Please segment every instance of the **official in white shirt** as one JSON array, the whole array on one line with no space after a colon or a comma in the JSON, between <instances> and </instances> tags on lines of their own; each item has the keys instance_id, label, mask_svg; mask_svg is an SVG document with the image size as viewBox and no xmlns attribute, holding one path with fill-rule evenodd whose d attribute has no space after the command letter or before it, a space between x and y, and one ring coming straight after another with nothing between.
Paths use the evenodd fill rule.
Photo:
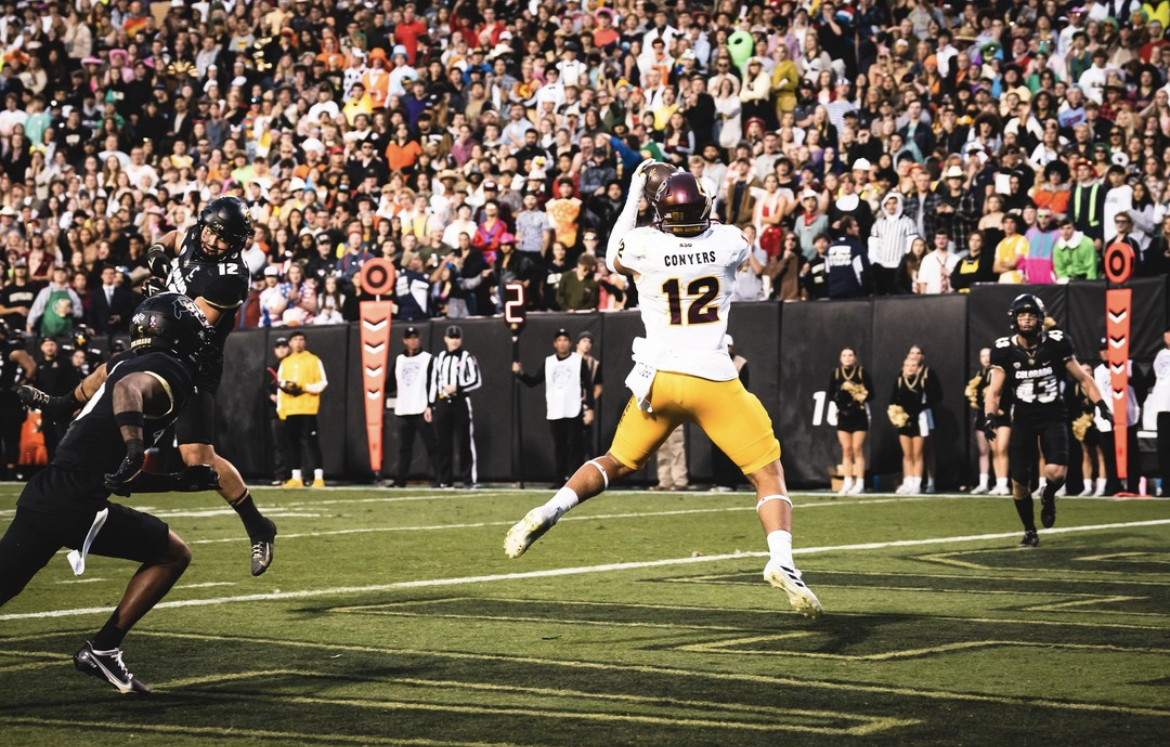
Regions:
<instances>
[{"instance_id":1,"label":"official in white shirt","mask_svg":"<svg viewBox=\"0 0 1170 747\"><path fill-rule=\"evenodd\" d=\"M558 489L567 481L583 458L583 427L592 424L594 405L592 379L587 361L573 350L570 334L563 328L557 330L554 337L554 353L546 358L542 369L535 375L525 374L519 361L513 362L512 371L528 388L545 383L546 411L554 446L556 482L551 489Z\"/></svg>"},{"instance_id":2,"label":"official in white shirt","mask_svg":"<svg viewBox=\"0 0 1170 747\"><path fill-rule=\"evenodd\" d=\"M1137 434L1140 417L1140 409L1133 385L1133 365L1131 359L1127 363L1130 382L1126 396L1128 491L1136 494L1140 476L1140 461ZM1094 417L1095 424L1101 436L1101 448L1104 455L1107 479L1104 494L1113 495L1127 488L1119 482L1116 460L1114 425L1112 418L1107 421L1099 417ZM1107 407L1113 412L1114 401L1111 376L1107 362L1108 350L1108 339L1103 337L1100 342L1100 357L1103 362L1094 369L1094 379Z\"/></svg>"},{"instance_id":3,"label":"official in white shirt","mask_svg":"<svg viewBox=\"0 0 1170 747\"><path fill-rule=\"evenodd\" d=\"M1147 401L1147 406L1156 413L1157 448L1159 475L1161 482L1160 493L1162 497L1170 496L1170 326L1163 333L1164 348L1155 358L1153 365L1155 382L1151 396Z\"/></svg>"},{"instance_id":4,"label":"official in white shirt","mask_svg":"<svg viewBox=\"0 0 1170 747\"><path fill-rule=\"evenodd\" d=\"M420 436L428 456L428 465L432 486L437 486L436 462L437 441L432 421L432 412L429 400L429 388L432 375L433 355L422 350L419 332L415 326L407 327L403 335L404 351L395 358L393 379L389 388L388 408L392 407L397 418L397 435L399 444L396 477L391 487L407 487L413 457L414 441L416 435Z\"/></svg>"}]
</instances>

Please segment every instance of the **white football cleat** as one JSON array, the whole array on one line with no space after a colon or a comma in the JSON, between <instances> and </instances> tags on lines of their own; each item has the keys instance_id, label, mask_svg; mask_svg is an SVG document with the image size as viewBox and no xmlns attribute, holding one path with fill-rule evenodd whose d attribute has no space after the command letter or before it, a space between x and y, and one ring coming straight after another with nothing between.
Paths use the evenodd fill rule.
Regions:
<instances>
[{"instance_id":1,"label":"white football cleat","mask_svg":"<svg viewBox=\"0 0 1170 747\"><path fill-rule=\"evenodd\" d=\"M864 483L857 480L853 485L849 491L849 495L858 495L864 493Z\"/></svg>"},{"instance_id":2,"label":"white football cleat","mask_svg":"<svg viewBox=\"0 0 1170 747\"><path fill-rule=\"evenodd\" d=\"M983 495L989 493L989 488L985 485L981 485L974 488L970 491L970 495Z\"/></svg>"},{"instance_id":3,"label":"white football cleat","mask_svg":"<svg viewBox=\"0 0 1170 747\"><path fill-rule=\"evenodd\" d=\"M815 595L804 583L800 572L793 567L787 567L773 560L768 562L764 570L764 579L774 586L783 589L788 596L790 603L795 611L807 618L817 618L823 611L821 604Z\"/></svg>"},{"instance_id":4,"label":"white football cleat","mask_svg":"<svg viewBox=\"0 0 1170 747\"><path fill-rule=\"evenodd\" d=\"M1010 489L1006 486L997 486L989 491L988 495L995 496L1008 496L1011 494Z\"/></svg>"},{"instance_id":5,"label":"white football cleat","mask_svg":"<svg viewBox=\"0 0 1170 747\"><path fill-rule=\"evenodd\" d=\"M524 518L509 529L504 542L504 549L507 556L514 559L522 556L531 545L548 531L556 523L554 519L547 517L540 508L534 508L527 513Z\"/></svg>"},{"instance_id":6,"label":"white football cleat","mask_svg":"<svg viewBox=\"0 0 1170 747\"><path fill-rule=\"evenodd\" d=\"M909 483L904 482L896 489L895 494L900 495L906 495L910 494L911 490Z\"/></svg>"}]
</instances>

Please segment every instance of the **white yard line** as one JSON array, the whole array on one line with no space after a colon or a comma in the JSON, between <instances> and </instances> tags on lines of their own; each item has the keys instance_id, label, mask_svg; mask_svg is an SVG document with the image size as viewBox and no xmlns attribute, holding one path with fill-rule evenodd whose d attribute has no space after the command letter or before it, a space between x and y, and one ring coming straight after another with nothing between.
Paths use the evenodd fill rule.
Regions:
<instances>
[{"instance_id":1,"label":"white yard line","mask_svg":"<svg viewBox=\"0 0 1170 747\"><path fill-rule=\"evenodd\" d=\"M767 557L767 552L741 552L712 556L672 558L661 560L607 564L492 575L408 581L374 585L274 592L204 599L176 600L159 603L155 609L170 609L247 602L313 598L417 588L428 588L619 571L714 562L747 558ZM940 544L953 544L1014 538L1020 533L1000 533L803 548L795 549L793 554L835 553ZM0 621L67 617L110 613L107 607L65 609L0 615ZM1170 519L1066 527L1046 530L1046 534L1064 534L1169 525Z\"/></svg>"}]
</instances>

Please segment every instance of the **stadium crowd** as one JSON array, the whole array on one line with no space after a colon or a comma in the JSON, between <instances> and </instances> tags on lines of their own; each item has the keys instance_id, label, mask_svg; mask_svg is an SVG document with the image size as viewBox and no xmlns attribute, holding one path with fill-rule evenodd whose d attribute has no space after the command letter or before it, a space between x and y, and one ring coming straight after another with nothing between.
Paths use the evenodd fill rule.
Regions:
<instances>
[{"instance_id":1,"label":"stadium crowd","mask_svg":"<svg viewBox=\"0 0 1170 747\"><path fill-rule=\"evenodd\" d=\"M336 323L356 318L360 268L370 257L386 256L398 267L397 316L404 320L496 314L504 282L521 281L533 310L607 310L637 305L637 289L599 262L634 165L647 156L696 173L714 195L717 219L743 228L757 248L735 287L735 300L843 297L875 293L947 293L981 282L1059 283L1099 277L1103 248L1116 240L1133 245L1141 274L1165 274L1170 266L1170 85L1170 1L1087 0L1082 6L1048 0L935 3L929 0L693 3L462 0L427 3L279 0L145 4L136 0L29 3L0 3L0 264L0 313L12 329L66 339L81 325L100 333L124 331L146 269L145 251L166 231L192 227L206 202L227 193L246 200L256 234L247 256L255 285L239 321L243 326Z\"/></svg>"}]
</instances>

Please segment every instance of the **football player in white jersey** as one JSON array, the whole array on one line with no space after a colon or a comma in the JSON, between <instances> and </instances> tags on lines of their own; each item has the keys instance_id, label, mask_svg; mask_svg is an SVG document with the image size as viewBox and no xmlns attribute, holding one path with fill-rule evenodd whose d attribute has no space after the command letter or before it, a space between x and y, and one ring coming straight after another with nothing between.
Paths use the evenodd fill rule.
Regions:
<instances>
[{"instance_id":1,"label":"football player in white jersey","mask_svg":"<svg viewBox=\"0 0 1170 747\"><path fill-rule=\"evenodd\" d=\"M741 384L725 343L731 289L737 268L747 261L750 245L737 227L710 223L711 193L695 176L681 171L667 176L652 198L659 224L634 229L638 202L642 198L653 162L646 161L635 171L625 207L611 234L606 258L612 270L632 277L637 284L646 336L635 340L633 348L635 367L626 381L633 395L625 410L608 453L586 462L546 504L534 509L508 531L504 544L506 555L517 558L574 506L605 491L611 482L641 469L674 429L687 422L697 423L720 449L740 467L757 492L756 506L771 555L763 574L768 582L785 590L794 609L809 618L821 614L820 601L804 583L792 560L792 508L780 461L780 447L765 409Z\"/></svg>"}]
</instances>

